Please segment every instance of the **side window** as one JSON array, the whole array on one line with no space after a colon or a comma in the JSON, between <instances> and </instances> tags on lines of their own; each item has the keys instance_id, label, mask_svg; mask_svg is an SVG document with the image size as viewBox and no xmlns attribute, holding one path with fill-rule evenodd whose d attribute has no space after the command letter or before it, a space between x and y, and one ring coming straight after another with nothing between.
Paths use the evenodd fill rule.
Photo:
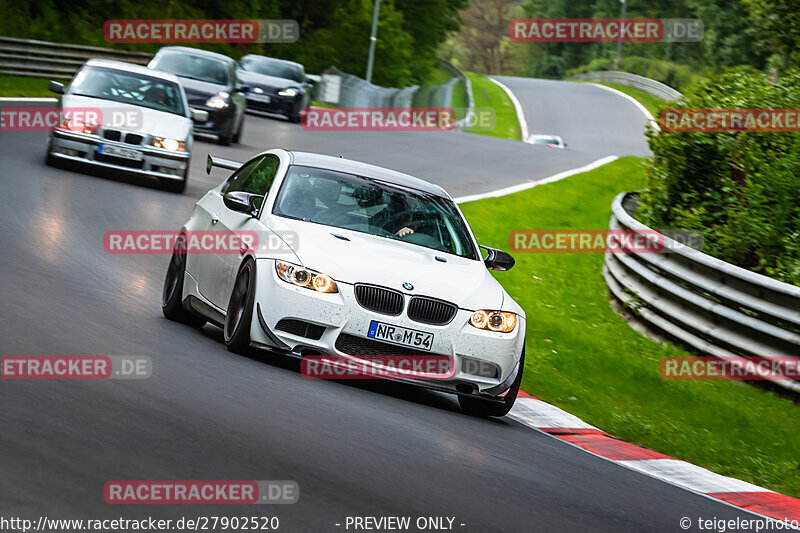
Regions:
<instances>
[{"instance_id":1,"label":"side window","mask_svg":"<svg viewBox=\"0 0 800 533\"><path fill-rule=\"evenodd\" d=\"M240 169L231 179L225 189L223 193L242 191L262 196L266 196L270 189L276 175L280 161L278 157L273 155L267 155L262 158L252 161Z\"/></svg>"}]
</instances>

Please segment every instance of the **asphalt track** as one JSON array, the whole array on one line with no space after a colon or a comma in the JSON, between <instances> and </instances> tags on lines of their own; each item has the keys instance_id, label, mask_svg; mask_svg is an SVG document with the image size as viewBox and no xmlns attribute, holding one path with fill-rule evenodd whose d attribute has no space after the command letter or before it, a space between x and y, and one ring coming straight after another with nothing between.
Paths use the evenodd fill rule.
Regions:
<instances>
[{"instance_id":1,"label":"asphalt track","mask_svg":"<svg viewBox=\"0 0 800 533\"><path fill-rule=\"evenodd\" d=\"M484 420L461 414L453 397L397 385L342 384L301 378L296 365L267 354L249 358L226 352L219 329L208 325L201 331L164 320L159 305L168 256L105 254L102 244L105 231L128 229L177 229L188 216L194 201L226 175L218 170L206 177L203 162L208 152L240 161L267 147L312 150L376 163L438 182L454 195L474 194L544 177L583 165L606 155L643 154L647 148L625 124L645 121L630 103L611 93L585 85L508 80L523 102L532 131L561 134L571 147L560 150L463 133L371 133L309 132L279 119L248 116L243 145L226 148L199 142L194 151L191 181L185 195L175 195L140 184L43 166L45 133L0 132L0 273L0 355L144 355L153 358L153 378L137 381L0 381L0 516L79 518L276 515L283 531L343 531L346 516L455 516L455 531L678 531L681 517L735 518L746 513L612 464L510 420ZM110 506L103 501L102 485L112 479L294 479L300 484L300 503L281 506Z\"/></svg>"}]
</instances>

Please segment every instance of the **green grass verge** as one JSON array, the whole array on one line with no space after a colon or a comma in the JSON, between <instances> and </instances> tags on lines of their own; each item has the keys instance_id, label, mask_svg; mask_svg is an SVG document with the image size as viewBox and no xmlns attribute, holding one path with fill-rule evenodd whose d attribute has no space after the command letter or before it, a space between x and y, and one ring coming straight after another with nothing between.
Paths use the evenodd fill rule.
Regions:
<instances>
[{"instance_id":1,"label":"green grass verge","mask_svg":"<svg viewBox=\"0 0 800 533\"><path fill-rule=\"evenodd\" d=\"M0 76L0 97L55 97L56 95L48 91L49 79L39 78L29 78L13 76ZM57 80L62 82L65 80Z\"/></svg>"},{"instance_id":2,"label":"green grass verge","mask_svg":"<svg viewBox=\"0 0 800 533\"><path fill-rule=\"evenodd\" d=\"M515 269L497 274L497 279L525 310L527 318L526 361L523 389L625 440L795 497L800 495L800 457L797 452L800 423L797 403L771 392L734 381L665 381L659 375L659 360L667 356L688 355L674 346L658 344L635 331L609 306L608 291L601 274L603 254L516 254ZM592 171L512 195L468 203L461 206L482 244L508 249L508 235L514 229L607 229L612 199L619 191L640 189L645 185L645 172L640 158L627 157Z\"/></svg>"},{"instance_id":3,"label":"green grass verge","mask_svg":"<svg viewBox=\"0 0 800 533\"><path fill-rule=\"evenodd\" d=\"M521 140L519 121L513 103L503 89L492 82L484 75L468 72L464 72L471 82L475 108L492 108L495 112L496 120L494 128L488 131L476 130L470 132L516 140Z\"/></svg>"},{"instance_id":4,"label":"green grass verge","mask_svg":"<svg viewBox=\"0 0 800 533\"><path fill-rule=\"evenodd\" d=\"M659 113L662 109L667 107L667 102L658 97L636 88L616 83L607 83L599 82L597 83L617 90L632 97L641 103L653 116L657 121Z\"/></svg>"}]
</instances>

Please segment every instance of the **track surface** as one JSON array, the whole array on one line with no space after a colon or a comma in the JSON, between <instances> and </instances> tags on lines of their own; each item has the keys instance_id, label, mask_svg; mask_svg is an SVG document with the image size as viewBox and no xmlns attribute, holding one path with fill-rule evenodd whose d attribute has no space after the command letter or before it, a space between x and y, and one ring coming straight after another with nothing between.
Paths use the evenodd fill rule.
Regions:
<instances>
[{"instance_id":1,"label":"track surface","mask_svg":"<svg viewBox=\"0 0 800 533\"><path fill-rule=\"evenodd\" d=\"M153 360L153 378L140 381L1 381L0 391L0 516L67 518L278 515L283 531L338 531L346 516L452 516L459 531L678 531L682 516L732 518L745 513L599 459L508 419L484 420L461 415L453 397L397 385L345 384L302 379L295 364L267 354L253 359L226 352L218 328L193 329L164 320L158 307L168 256L106 255L102 245L103 233L113 229L176 229L186 219L195 200L225 177L223 173L202 174L206 152L240 161L269 146L311 150L364 160L421 176L444 186L454 195L473 194L547 176L610 155L642 154L642 143L623 129L592 147L593 129L611 113L617 125L640 119L638 111L626 101L594 87L529 80L513 82L525 106L534 131L538 131L537 93L553 115L575 113L559 127L570 148L563 151L463 133L312 133L278 119L248 117L243 146L224 148L201 142L195 146L191 184L183 197L145 186L43 166L45 133L0 133L0 152L3 192L0 196L0 302L0 354L56 355L61 354L149 355ZM300 503L287 506L108 506L102 499L102 484L111 479L295 479L301 487ZM585 96L592 102L577 114Z\"/></svg>"}]
</instances>

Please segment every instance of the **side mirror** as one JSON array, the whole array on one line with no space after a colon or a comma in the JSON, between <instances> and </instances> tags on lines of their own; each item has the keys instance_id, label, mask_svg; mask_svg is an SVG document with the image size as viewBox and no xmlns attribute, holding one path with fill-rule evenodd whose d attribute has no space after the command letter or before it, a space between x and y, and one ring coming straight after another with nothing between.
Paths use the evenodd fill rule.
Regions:
<instances>
[{"instance_id":1,"label":"side mirror","mask_svg":"<svg viewBox=\"0 0 800 533\"><path fill-rule=\"evenodd\" d=\"M50 81L49 84L49 91L50 91L56 94L63 95L64 93L64 84L54 81Z\"/></svg>"},{"instance_id":2,"label":"side mirror","mask_svg":"<svg viewBox=\"0 0 800 533\"><path fill-rule=\"evenodd\" d=\"M244 94L249 92L251 88L247 85L238 85L234 90L235 92L239 92Z\"/></svg>"},{"instance_id":3,"label":"side mirror","mask_svg":"<svg viewBox=\"0 0 800 533\"><path fill-rule=\"evenodd\" d=\"M515 259L509 254L501 250L480 246L488 252L486 259L484 259L484 264L486 265L487 269L499 271L509 271L515 264Z\"/></svg>"},{"instance_id":4,"label":"side mirror","mask_svg":"<svg viewBox=\"0 0 800 533\"><path fill-rule=\"evenodd\" d=\"M225 193L223 197L224 204L231 210L244 213L254 217L257 216L259 206L256 204L259 200L263 201L264 196L254 194L240 191L231 192Z\"/></svg>"},{"instance_id":5,"label":"side mirror","mask_svg":"<svg viewBox=\"0 0 800 533\"><path fill-rule=\"evenodd\" d=\"M191 118L194 122L203 123L207 122L209 118L209 113L204 110L194 109L190 109L190 114Z\"/></svg>"}]
</instances>

